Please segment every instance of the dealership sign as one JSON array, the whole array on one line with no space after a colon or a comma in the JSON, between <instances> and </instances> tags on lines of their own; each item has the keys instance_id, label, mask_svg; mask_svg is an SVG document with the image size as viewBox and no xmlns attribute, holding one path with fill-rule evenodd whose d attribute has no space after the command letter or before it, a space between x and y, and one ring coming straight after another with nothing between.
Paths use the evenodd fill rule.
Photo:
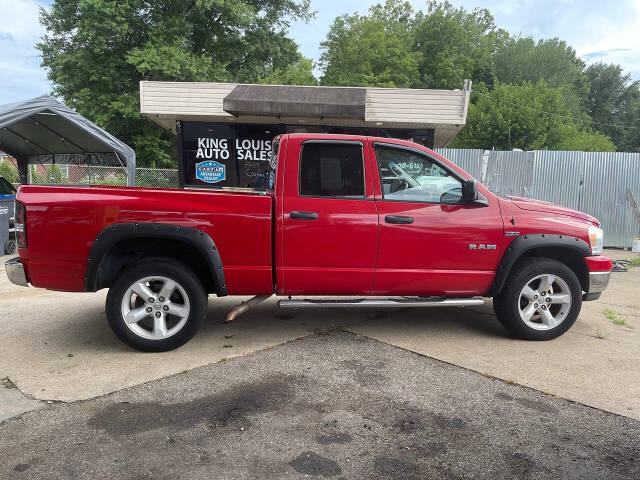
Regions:
<instances>
[{"instance_id":1,"label":"dealership sign","mask_svg":"<svg viewBox=\"0 0 640 480\"><path fill-rule=\"evenodd\" d=\"M266 182L266 174L269 160L272 154L272 141L275 136L285 131L282 125L256 125L201 122L183 122L181 136L181 163L184 186L238 187L264 189Z\"/></svg>"},{"instance_id":2,"label":"dealership sign","mask_svg":"<svg viewBox=\"0 0 640 480\"><path fill-rule=\"evenodd\" d=\"M196 154L196 158L218 159L227 160L230 156L228 139L224 138L198 138L197 141L198 148Z\"/></svg>"},{"instance_id":3,"label":"dealership sign","mask_svg":"<svg viewBox=\"0 0 640 480\"><path fill-rule=\"evenodd\" d=\"M235 150L237 160L249 160L266 161L270 160L272 143L271 140L255 139L239 139L215 138L207 137L203 138L199 137L197 140L198 149L197 147L196 158L219 159L226 160L230 158L230 153L229 146L233 143Z\"/></svg>"},{"instance_id":4,"label":"dealership sign","mask_svg":"<svg viewBox=\"0 0 640 480\"><path fill-rule=\"evenodd\" d=\"M225 169L226 171L226 166L215 161L203 161L205 162L196 163L196 178L204 182L209 183L217 183L225 180L226 176Z\"/></svg>"}]
</instances>

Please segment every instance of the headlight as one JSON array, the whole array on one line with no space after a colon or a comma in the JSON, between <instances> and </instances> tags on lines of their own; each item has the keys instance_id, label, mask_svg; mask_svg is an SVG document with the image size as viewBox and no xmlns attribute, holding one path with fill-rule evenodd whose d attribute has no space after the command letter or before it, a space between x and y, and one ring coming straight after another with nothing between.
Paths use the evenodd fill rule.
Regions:
<instances>
[{"instance_id":1,"label":"headlight","mask_svg":"<svg viewBox=\"0 0 640 480\"><path fill-rule=\"evenodd\" d=\"M593 225L588 228L588 232L592 254L601 254L603 251L603 243L604 245L603 236L603 230Z\"/></svg>"}]
</instances>

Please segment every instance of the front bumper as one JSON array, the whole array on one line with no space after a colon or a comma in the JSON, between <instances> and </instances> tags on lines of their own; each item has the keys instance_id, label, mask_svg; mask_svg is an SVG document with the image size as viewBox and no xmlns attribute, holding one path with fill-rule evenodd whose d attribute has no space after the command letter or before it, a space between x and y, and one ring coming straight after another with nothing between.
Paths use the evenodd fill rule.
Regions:
<instances>
[{"instance_id":1,"label":"front bumper","mask_svg":"<svg viewBox=\"0 0 640 480\"><path fill-rule=\"evenodd\" d=\"M586 266L589 274L589 281L588 290L583 296L583 300L589 301L598 299L607 287L609 282L612 270L612 261L609 257L602 255L592 255L594 256L585 257Z\"/></svg>"},{"instance_id":2,"label":"front bumper","mask_svg":"<svg viewBox=\"0 0 640 480\"><path fill-rule=\"evenodd\" d=\"M17 285L22 286L29 287L25 272L24 267L20 260L20 257L13 257L5 262L5 269L8 279L13 283Z\"/></svg>"},{"instance_id":3,"label":"front bumper","mask_svg":"<svg viewBox=\"0 0 640 480\"><path fill-rule=\"evenodd\" d=\"M611 275L611 271L603 271L601 272L589 272L589 291L583 295L583 300L587 301L594 300L598 299L601 295L603 291L607 288Z\"/></svg>"}]
</instances>

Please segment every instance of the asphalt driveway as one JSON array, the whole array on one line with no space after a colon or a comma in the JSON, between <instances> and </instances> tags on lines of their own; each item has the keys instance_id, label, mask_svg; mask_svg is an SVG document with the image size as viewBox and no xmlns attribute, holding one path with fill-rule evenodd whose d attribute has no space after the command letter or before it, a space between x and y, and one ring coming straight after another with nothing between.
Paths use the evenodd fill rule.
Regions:
<instances>
[{"instance_id":1,"label":"asphalt driveway","mask_svg":"<svg viewBox=\"0 0 640 480\"><path fill-rule=\"evenodd\" d=\"M248 356L214 364L99 398L72 404L55 403L0 424L0 478L151 478L155 479L264 478L488 478L638 478L640 474L640 423L495 379L349 333L334 331L317 334Z\"/></svg>"}]
</instances>

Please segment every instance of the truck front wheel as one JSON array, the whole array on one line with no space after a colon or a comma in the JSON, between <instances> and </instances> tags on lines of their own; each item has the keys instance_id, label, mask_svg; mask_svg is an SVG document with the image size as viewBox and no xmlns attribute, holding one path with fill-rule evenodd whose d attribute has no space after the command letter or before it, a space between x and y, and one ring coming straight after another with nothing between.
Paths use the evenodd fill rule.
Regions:
<instances>
[{"instance_id":1,"label":"truck front wheel","mask_svg":"<svg viewBox=\"0 0 640 480\"><path fill-rule=\"evenodd\" d=\"M576 274L565 264L549 258L534 257L525 260L514 267L506 282L502 292L493 299L494 309L499 320L508 331L518 338L529 340L550 340L563 334L574 324L581 309L582 301L582 289Z\"/></svg>"},{"instance_id":2,"label":"truck front wheel","mask_svg":"<svg viewBox=\"0 0 640 480\"><path fill-rule=\"evenodd\" d=\"M184 344L195 335L202 325L206 314L208 296L198 278L187 266L168 258L153 258L137 263L119 276L110 289L106 301L106 310L108 322L115 333L123 342L139 350L155 352L172 350Z\"/></svg>"}]
</instances>

